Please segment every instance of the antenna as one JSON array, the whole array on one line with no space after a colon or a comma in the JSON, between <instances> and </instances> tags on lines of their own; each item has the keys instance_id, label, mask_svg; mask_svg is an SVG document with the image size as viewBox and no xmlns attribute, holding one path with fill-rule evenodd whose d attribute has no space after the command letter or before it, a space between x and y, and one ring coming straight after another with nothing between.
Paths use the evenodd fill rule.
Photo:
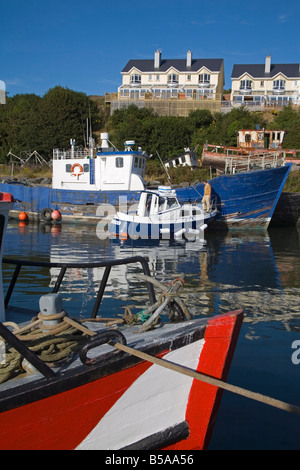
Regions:
<instances>
[{"instance_id":1,"label":"antenna","mask_svg":"<svg viewBox=\"0 0 300 470\"><path fill-rule=\"evenodd\" d=\"M170 185L171 185L171 178L167 170L167 169L163 163L163 162L157 150L156 151L156 152L163 167L167 175L167 178Z\"/></svg>"}]
</instances>

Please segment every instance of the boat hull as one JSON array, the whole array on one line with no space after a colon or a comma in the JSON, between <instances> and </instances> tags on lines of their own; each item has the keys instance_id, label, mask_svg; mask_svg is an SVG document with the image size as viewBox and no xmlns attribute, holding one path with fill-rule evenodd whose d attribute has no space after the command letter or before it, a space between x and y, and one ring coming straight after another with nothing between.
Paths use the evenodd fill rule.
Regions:
<instances>
[{"instance_id":1,"label":"boat hull","mask_svg":"<svg viewBox=\"0 0 300 470\"><path fill-rule=\"evenodd\" d=\"M0 448L5 450L16 449L52 450L59 449L139 450L166 449L190 450L207 448L222 394L219 388L149 362L143 361L130 354L115 351L98 364L74 366L53 378L30 379L23 385L0 386ZM193 320L170 326L165 335L160 332L164 327L152 332L143 333L149 338L144 342L137 334L133 336L137 349L158 356L220 379L225 380L229 369L242 321L242 310L207 319Z\"/></svg>"},{"instance_id":2,"label":"boat hull","mask_svg":"<svg viewBox=\"0 0 300 470\"><path fill-rule=\"evenodd\" d=\"M218 213L213 222L209 224L209 228L219 228L223 229L234 228L267 228L269 224L289 173L292 164L287 164L282 167L241 173L229 175L222 175L211 180L212 194ZM46 208L56 209L61 213L63 222L79 222L92 223L99 222L103 217L103 209L108 208L111 218L116 214L122 204L132 205L138 203L141 192L119 191L102 192L98 191L81 191L61 190L38 186L32 187L19 184L0 183L0 191L11 193L17 201L15 205L15 210L10 213L10 217L18 217L20 212L25 211L30 219L42 220L41 213ZM199 185L176 189L176 194L181 204L198 202L202 200L204 188L203 183Z\"/></svg>"},{"instance_id":3,"label":"boat hull","mask_svg":"<svg viewBox=\"0 0 300 470\"><path fill-rule=\"evenodd\" d=\"M285 166L274 168L228 175L222 175L209 181L212 188L212 199L214 199L218 212L210 227L217 228L260 228L267 229L286 181L291 168L291 164L286 164ZM195 187L183 188L176 189L176 192L179 202L184 203L193 202L202 197L203 191L203 184Z\"/></svg>"}]
</instances>

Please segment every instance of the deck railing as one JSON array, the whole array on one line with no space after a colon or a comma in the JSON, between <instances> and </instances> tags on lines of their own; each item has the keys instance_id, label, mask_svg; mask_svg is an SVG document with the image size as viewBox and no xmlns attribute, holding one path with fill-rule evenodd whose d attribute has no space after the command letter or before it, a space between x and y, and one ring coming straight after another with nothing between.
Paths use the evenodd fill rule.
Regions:
<instances>
[{"instance_id":1,"label":"deck railing","mask_svg":"<svg viewBox=\"0 0 300 470\"><path fill-rule=\"evenodd\" d=\"M40 262L3 258L3 263L15 265L16 266L6 294L4 303L7 308L20 272L20 271L23 266L51 268L56 267L61 268L52 291L52 293L58 293L60 287L67 270L76 268L83 269L87 269L103 267L105 268L103 276L96 297L91 315L91 318L96 318L104 293L106 286L112 267L127 264L140 263L142 267L144 275L150 276L150 272L147 259L138 255L133 257L125 258L120 260L116 260L88 263L74 263L52 262ZM154 289L152 284L146 281L150 304L154 304L156 301Z\"/></svg>"},{"instance_id":2,"label":"deck railing","mask_svg":"<svg viewBox=\"0 0 300 470\"><path fill-rule=\"evenodd\" d=\"M277 151L275 152L266 152L258 153L250 152L249 155L231 155L227 153L225 165L225 174L232 174L247 171L247 172L260 169L264 169L280 167L285 165L285 151Z\"/></svg>"},{"instance_id":3,"label":"deck railing","mask_svg":"<svg viewBox=\"0 0 300 470\"><path fill-rule=\"evenodd\" d=\"M91 154L90 153L87 149L73 149L75 150L69 149L68 150L62 149L53 149L53 160L62 160L75 158L82 159L87 157Z\"/></svg>"}]
</instances>

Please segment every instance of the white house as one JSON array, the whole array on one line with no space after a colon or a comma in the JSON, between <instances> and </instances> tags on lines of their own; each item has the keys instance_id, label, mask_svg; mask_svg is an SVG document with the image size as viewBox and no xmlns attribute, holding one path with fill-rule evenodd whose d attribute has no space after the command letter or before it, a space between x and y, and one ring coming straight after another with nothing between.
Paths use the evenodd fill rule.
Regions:
<instances>
[{"instance_id":1,"label":"white house","mask_svg":"<svg viewBox=\"0 0 300 470\"><path fill-rule=\"evenodd\" d=\"M264 64L235 64L233 68L231 77L232 81L232 85L231 100L232 104L267 106L281 106L290 103L300 105L300 63L288 64L272 64L270 56L267 56Z\"/></svg>"},{"instance_id":2,"label":"white house","mask_svg":"<svg viewBox=\"0 0 300 470\"><path fill-rule=\"evenodd\" d=\"M158 99L194 99L198 100L205 99L221 99L224 82L224 63L223 59L193 59L191 51L188 51L185 59L163 59L161 55L161 51L157 50L154 55L154 59L133 59L129 61L122 71L122 84L118 90L118 95L119 99L131 99L135 100L151 98Z\"/></svg>"}]
</instances>

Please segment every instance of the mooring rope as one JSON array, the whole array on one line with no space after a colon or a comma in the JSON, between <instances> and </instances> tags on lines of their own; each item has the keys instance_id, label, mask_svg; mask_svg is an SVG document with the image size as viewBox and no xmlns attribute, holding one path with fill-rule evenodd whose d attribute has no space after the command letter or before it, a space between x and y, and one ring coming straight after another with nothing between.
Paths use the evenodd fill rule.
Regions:
<instances>
[{"instance_id":1,"label":"mooring rope","mask_svg":"<svg viewBox=\"0 0 300 470\"><path fill-rule=\"evenodd\" d=\"M282 410L300 415L300 407L257 393L228 383L216 378L203 374L199 372L154 356L152 356L143 352L119 343L108 343L112 346L117 349L149 362L185 375L201 381L239 395L265 404Z\"/></svg>"}]
</instances>

